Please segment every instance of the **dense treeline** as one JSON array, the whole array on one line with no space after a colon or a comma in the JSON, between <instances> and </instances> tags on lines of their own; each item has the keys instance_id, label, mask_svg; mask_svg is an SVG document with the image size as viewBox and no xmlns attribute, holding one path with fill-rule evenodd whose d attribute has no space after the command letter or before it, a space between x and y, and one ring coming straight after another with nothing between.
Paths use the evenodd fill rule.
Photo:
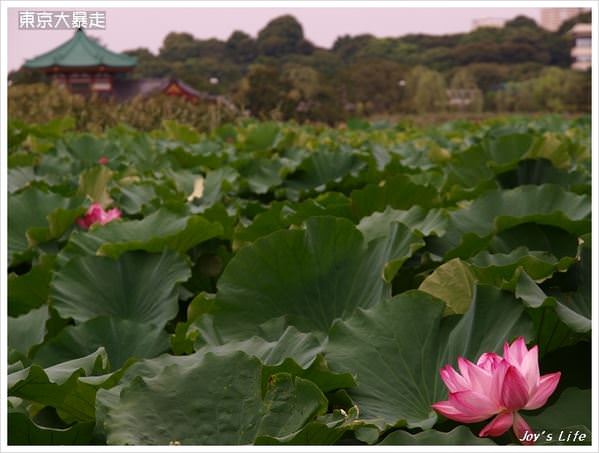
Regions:
<instances>
[{"instance_id":1,"label":"dense treeline","mask_svg":"<svg viewBox=\"0 0 599 453\"><path fill-rule=\"evenodd\" d=\"M565 22L557 32L550 32L540 27L531 19L520 16L506 23L503 28L480 28L468 33L437 36L414 34L396 38L377 38L371 35L340 36L329 50L312 44L304 34L301 24L292 16L282 16L271 21L254 37L237 30L224 42L217 39L200 40L188 33L169 33L157 55L144 48L127 51L139 59L135 77L155 77L172 76L180 78L198 89L228 95L243 109L258 117L308 119L334 122L350 115L370 115L380 113L412 113L453 110L482 111L588 111L590 107L590 74L570 71L572 39L568 32L575 23L591 21L589 12ZM14 82L32 81L35 75L20 71L11 75ZM542 91L547 89L551 94L551 99Z\"/></svg>"}]
</instances>

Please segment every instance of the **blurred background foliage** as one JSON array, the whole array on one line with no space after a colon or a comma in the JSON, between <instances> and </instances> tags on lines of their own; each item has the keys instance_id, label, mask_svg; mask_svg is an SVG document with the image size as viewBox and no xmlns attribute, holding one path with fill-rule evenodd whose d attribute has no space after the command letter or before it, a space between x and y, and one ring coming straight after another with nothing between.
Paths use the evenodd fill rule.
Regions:
<instances>
[{"instance_id":1,"label":"blurred background foliage","mask_svg":"<svg viewBox=\"0 0 599 453\"><path fill-rule=\"evenodd\" d=\"M108 128L124 123L137 129L146 131L159 128L164 120L173 120L193 126L200 130L210 130L225 122L233 121L237 114L226 108L210 104L193 104L179 97L166 96L160 94L144 98L138 97L129 102L123 103L108 101L94 97L86 98L79 95L71 94L63 88L39 83L12 86L8 93L9 115L10 119L33 123L44 123L67 115L75 120L74 128L81 131L100 132Z\"/></svg>"},{"instance_id":2,"label":"blurred background foliage","mask_svg":"<svg viewBox=\"0 0 599 453\"><path fill-rule=\"evenodd\" d=\"M551 32L539 27L534 20L520 16L508 22L501 28L479 28L467 33L438 36L415 34L394 38L377 38L371 35L340 36L330 49L316 47L305 37L301 24L291 16L281 16L268 23L255 38L237 30L225 41L214 39L198 39L188 33L169 33L157 55L142 47L125 52L139 58L134 77L178 77L199 90L228 96L238 108L237 113L203 105L187 105L184 101L154 97L122 105L77 99L51 89L38 73L21 69L10 74L9 111L11 116L25 121L43 122L54 117L54 113L74 115L80 128L91 128L95 125L110 126L122 120L140 129L152 129L166 117L191 124L202 129L232 115L249 115L262 119L309 121L339 123L355 116L368 117L386 115L500 112L541 112L578 113L590 111L591 71L579 72L570 70L572 39L568 32L575 23L590 22L590 12L563 22L559 30ZM459 102L462 93L467 93L470 102Z\"/></svg>"}]
</instances>

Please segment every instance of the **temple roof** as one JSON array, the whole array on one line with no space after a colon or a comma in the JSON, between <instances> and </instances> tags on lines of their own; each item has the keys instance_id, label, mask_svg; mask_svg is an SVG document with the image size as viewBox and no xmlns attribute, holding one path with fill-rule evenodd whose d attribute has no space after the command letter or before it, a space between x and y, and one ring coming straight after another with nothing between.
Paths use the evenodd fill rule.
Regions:
<instances>
[{"instance_id":1,"label":"temple roof","mask_svg":"<svg viewBox=\"0 0 599 453\"><path fill-rule=\"evenodd\" d=\"M25 66L29 68L68 67L93 67L100 66L120 68L131 68L135 66L137 62L137 58L122 54L112 52L86 36L82 29L78 29L73 37L68 41L48 52L26 61Z\"/></svg>"},{"instance_id":2,"label":"temple roof","mask_svg":"<svg viewBox=\"0 0 599 453\"><path fill-rule=\"evenodd\" d=\"M125 100L137 96L146 96L160 92L165 92L173 85L178 86L181 90L181 94L207 101L217 101L223 97L204 92L200 92L178 79L167 77L162 78L152 78L125 80L115 80L113 84L114 92L118 99Z\"/></svg>"}]
</instances>

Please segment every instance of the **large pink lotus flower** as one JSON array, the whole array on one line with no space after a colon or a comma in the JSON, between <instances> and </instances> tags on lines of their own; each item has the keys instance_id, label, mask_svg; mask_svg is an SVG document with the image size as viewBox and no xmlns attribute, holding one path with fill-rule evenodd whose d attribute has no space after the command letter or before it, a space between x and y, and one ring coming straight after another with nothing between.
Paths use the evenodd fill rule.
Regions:
<instances>
[{"instance_id":1,"label":"large pink lotus flower","mask_svg":"<svg viewBox=\"0 0 599 453\"><path fill-rule=\"evenodd\" d=\"M101 156L98 160L97 162L102 165L107 165L109 162L109 158L106 156Z\"/></svg>"},{"instance_id":2,"label":"large pink lotus flower","mask_svg":"<svg viewBox=\"0 0 599 453\"><path fill-rule=\"evenodd\" d=\"M97 203L93 203L88 209L85 215L77 219L77 223L81 228L88 229L92 225L98 223L103 225L113 220L117 219L121 217L121 211L117 208L113 208L105 212L101 205Z\"/></svg>"},{"instance_id":3,"label":"large pink lotus flower","mask_svg":"<svg viewBox=\"0 0 599 453\"><path fill-rule=\"evenodd\" d=\"M448 418L463 423L473 423L482 421L496 415L479 433L479 437L500 436L513 426L513 432L523 444L535 443L529 440L532 436L525 438L525 434L534 434L531 428L518 412L520 410L533 410L542 407L555 390L562 374L558 372L540 376L538 361L538 347L534 346L528 351L524 338L519 337L510 345L505 342L503 357L493 353L484 353L475 364L461 357L458 358L459 373L449 364L441 369L440 374L449 391L448 400L435 403L431 406L438 412Z\"/></svg>"}]
</instances>

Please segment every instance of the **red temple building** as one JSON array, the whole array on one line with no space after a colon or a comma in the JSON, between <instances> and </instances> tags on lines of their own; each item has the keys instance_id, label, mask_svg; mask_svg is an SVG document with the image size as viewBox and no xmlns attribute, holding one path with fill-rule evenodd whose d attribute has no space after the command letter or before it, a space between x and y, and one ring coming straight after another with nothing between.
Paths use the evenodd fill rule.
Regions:
<instances>
[{"instance_id":1,"label":"red temple building","mask_svg":"<svg viewBox=\"0 0 599 453\"><path fill-rule=\"evenodd\" d=\"M160 92L169 95L182 97L192 102L228 103L224 97L198 91L177 78L132 79L127 76L136 68L137 58L128 55L112 52L87 36L83 30L79 28L71 39L52 50L27 61L24 66L27 68L44 71L55 82L67 88L70 92L85 95L95 94L104 97L125 101L137 96L146 96Z\"/></svg>"}]
</instances>

